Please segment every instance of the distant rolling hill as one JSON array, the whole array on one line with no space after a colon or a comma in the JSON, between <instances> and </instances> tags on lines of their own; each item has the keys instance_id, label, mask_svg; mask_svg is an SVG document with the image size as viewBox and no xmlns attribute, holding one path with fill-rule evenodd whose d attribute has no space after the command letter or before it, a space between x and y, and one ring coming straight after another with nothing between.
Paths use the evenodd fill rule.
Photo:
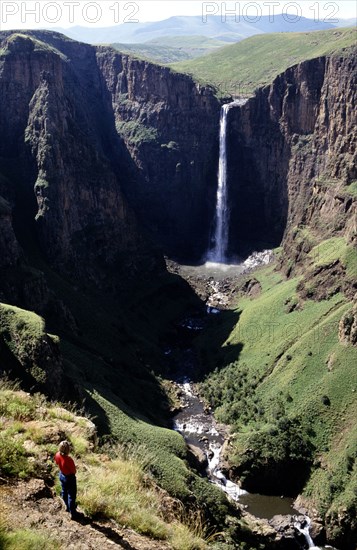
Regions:
<instances>
[{"instance_id":1,"label":"distant rolling hill","mask_svg":"<svg viewBox=\"0 0 357 550\"><path fill-rule=\"evenodd\" d=\"M67 29L55 29L73 39L94 44L99 43L141 43L168 36L206 36L229 42L235 42L256 34L279 32L306 32L317 30L329 29L334 27L330 22L316 21L302 17L296 22L287 21L283 15L275 15L272 22L268 16L263 16L255 23L249 22L242 17L239 22L228 18L224 23L219 15L208 16L206 23L200 15L198 16L174 16L162 21L130 24L126 23L110 27L102 28L74 26Z\"/></svg>"},{"instance_id":2,"label":"distant rolling hill","mask_svg":"<svg viewBox=\"0 0 357 550\"><path fill-rule=\"evenodd\" d=\"M240 95L251 94L256 87L266 84L272 81L276 75L282 72L287 68L304 60L331 53L356 44L356 28L337 28L330 30L313 32L264 34L251 37L238 43L223 47L217 51L200 58L171 65L175 70L191 74L198 80L213 84L224 94Z\"/></svg>"},{"instance_id":3,"label":"distant rolling hill","mask_svg":"<svg viewBox=\"0 0 357 550\"><path fill-rule=\"evenodd\" d=\"M115 43L110 45L123 53L132 54L142 58L146 58L159 63L170 63L192 59L202 56L226 45L226 42L203 36L167 36L159 39L155 39L148 42L131 44L121 43Z\"/></svg>"}]
</instances>

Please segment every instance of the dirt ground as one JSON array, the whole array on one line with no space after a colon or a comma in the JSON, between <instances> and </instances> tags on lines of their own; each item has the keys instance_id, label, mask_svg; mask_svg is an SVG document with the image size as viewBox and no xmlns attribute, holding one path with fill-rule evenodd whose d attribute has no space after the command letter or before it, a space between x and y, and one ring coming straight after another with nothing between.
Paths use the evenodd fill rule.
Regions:
<instances>
[{"instance_id":1,"label":"dirt ground","mask_svg":"<svg viewBox=\"0 0 357 550\"><path fill-rule=\"evenodd\" d=\"M39 479L33 479L29 481L21 481L11 484L0 485L0 516L10 528L29 528L48 535L49 539L55 538L61 542L61 547L70 550L79 550L96 549L105 550L117 547L127 550L168 550L172 548L169 544L142 536L129 529L123 528L113 521L103 520L93 520L83 514L75 522L65 510L64 504L60 498L54 495L53 490L45 485L44 481Z\"/></svg>"}]
</instances>

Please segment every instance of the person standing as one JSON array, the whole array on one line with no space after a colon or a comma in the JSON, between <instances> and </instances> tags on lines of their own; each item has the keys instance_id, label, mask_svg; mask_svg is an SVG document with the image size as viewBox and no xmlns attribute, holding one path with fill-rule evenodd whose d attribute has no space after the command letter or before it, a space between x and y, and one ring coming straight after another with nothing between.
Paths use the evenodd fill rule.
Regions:
<instances>
[{"instance_id":1,"label":"person standing","mask_svg":"<svg viewBox=\"0 0 357 550\"><path fill-rule=\"evenodd\" d=\"M65 440L60 442L58 451L55 455L54 459L60 470L59 477L61 484L62 492L61 490L61 495L65 503L67 512L71 514L72 519L77 519L76 502L77 491L76 472L76 467L73 459L69 456L70 446L69 442Z\"/></svg>"}]
</instances>

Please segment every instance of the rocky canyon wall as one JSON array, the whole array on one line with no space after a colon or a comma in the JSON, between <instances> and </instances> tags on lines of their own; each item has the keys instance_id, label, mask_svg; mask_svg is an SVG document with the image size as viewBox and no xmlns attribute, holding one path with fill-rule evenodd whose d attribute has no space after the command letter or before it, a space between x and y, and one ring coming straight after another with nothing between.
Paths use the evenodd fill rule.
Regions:
<instances>
[{"instance_id":1,"label":"rocky canyon wall","mask_svg":"<svg viewBox=\"0 0 357 550\"><path fill-rule=\"evenodd\" d=\"M95 49L90 46L72 42L52 33L43 33L27 35L5 33L1 45L3 53L0 64L0 93L1 97L0 120L3 138L0 147L3 198L13 203L14 211L14 226L20 243L26 248L29 235L33 230L47 259L63 272L99 283L113 270L135 269L135 264L146 258L146 267L155 262L155 254L144 239L133 214L121 191L122 173L116 169L124 148L115 131L114 119L106 101L104 81L96 62Z\"/></svg>"},{"instance_id":2,"label":"rocky canyon wall","mask_svg":"<svg viewBox=\"0 0 357 550\"><path fill-rule=\"evenodd\" d=\"M230 161L229 178L231 214L231 238L233 253L237 253L248 244L251 248L267 246L278 246L283 238L285 265L299 262L312 245L320 240L335 235L345 235L348 241L356 243L356 198L353 186L356 179L356 115L354 107L356 103L356 60L355 49L339 55L318 58L298 64L277 77L272 84L261 89L242 107L232 109L229 139L229 153ZM308 238L303 242L295 238L297 230L308 229Z\"/></svg>"},{"instance_id":3,"label":"rocky canyon wall","mask_svg":"<svg viewBox=\"0 0 357 550\"><path fill-rule=\"evenodd\" d=\"M173 72L172 70L102 48L97 49L98 64L103 75L110 94L117 131L124 141L135 166L136 174L131 171L123 183L124 191L140 220L162 246L165 253L182 260L198 259L203 256L208 244L209 228L213 217L218 155L218 130L220 105L211 88L195 83L189 76Z\"/></svg>"},{"instance_id":4,"label":"rocky canyon wall","mask_svg":"<svg viewBox=\"0 0 357 550\"><path fill-rule=\"evenodd\" d=\"M1 195L13 211L14 225L18 239L27 241L30 227L50 262L62 270L97 282L120 265L123 272L136 271L134 257L147 266L160 262L152 242L156 242L164 253L181 258L196 259L202 256L207 246L209 228L213 214L218 146L217 133L220 106L211 89L195 83L190 77L176 73L168 69L122 55L109 48L91 46L74 42L58 34L45 31L28 31L24 33L1 32L0 85L0 121L3 138L0 145L1 171ZM10 222L4 205L3 223Z\"/></svg>"}]
</instances>

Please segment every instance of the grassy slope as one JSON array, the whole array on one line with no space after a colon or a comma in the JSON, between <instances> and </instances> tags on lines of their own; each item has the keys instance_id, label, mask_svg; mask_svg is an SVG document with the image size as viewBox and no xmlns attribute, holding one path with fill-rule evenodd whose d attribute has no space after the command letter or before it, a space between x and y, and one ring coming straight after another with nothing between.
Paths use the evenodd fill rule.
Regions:
<instances>
[{"instance_id":1,"label":"grassy slope","mask_svg":"<svg viewBox=\"0 0 357 550\"><path fill-rule=\"evenodd\" d=\"M161 314L163 318L168 314L163 308L172 306L170 299L163 293L154 310L150 293L137 299L145 305L131 303L131 313L124 318L115 314L118 305L107 306L101 301L73 289L70 285L53 274L57 290L67 288L67 301L72 299L72 309L83 334L77 336L66 333L61 334L60 343L64 359L64 367L71 386L74 384L83 388L83 396L86 400L86 408L95 416L101 435L109 434L111 439L122 443L144 445L150 456L159 455L161 460L155 464L155 475L160 484L172 494L181 498L187 498L190 494L190 484L195 482L195 477L185 464L186 448L183 439L178 433L155 424L164 418L165 411L162 405L167 400L156 379L148 368L155 368L155 357L159 358L156 337L158 328L153 319L149 328L150 310ZM7 334L6 344L10 350L39 339L45 334L45 322L34 313L1 304L0 331ZM147 353L141 356L136 353L139 348ZM8 328L10 323L12 328L10 337ZM149 367L143 367L142 361ZM98 325L103 329L98 331Z\"/></svg>"},{"instance_id":2,"label":"grassy slope","mask_svg":"<svg viewBox=\"0 0 357 550\"><path fill-rule=\"evenodd\" d=\"M78 471L79 504L88 515L114 519L121 525L125 525L152 538L169 541L175 550L203 550L206 546L201 537L205 535L205 528L198 513L193 513L185 518L176 503L176 513L171 510L171 520L167 519L167 507L174 504L163 491L158 490L150 472L152 460L158 460L137 444L126 447L106 447L103 454L94 446L93 425L89 420L63 408L56 403L50 403L38 394L32 396L0 382L0 413L1 417L0 448L0 474L2 479L39 477L56 479L57 470L51 458L57 450L58 439L64 437L71 442ZM16 548L58 548L63 546L43 526L37 525L35 530L7 530L7 511L5 507L0 509L0 546L9 550ZM46 545L43 538L49 535L53 544ZM59 489L57 481L56 487L58 495Z\"/></svg>"},{"instance_id":3,"label":"grassy slope","mask_svg":"<svg viewBox=\"0 0 357 550\"><path fill-rule=\"evenodd\" d=\"M315 449L315 465L324 464L323 468L315 467L305 490L321 513L341 511L343 506L348 508L353 505L357 488L356 462L357 456L357 427L353 419L357 417L357 375L356 371L357 351L353 346L341 344L338 339L338 327L341 316L352 307L340 293L318 303L309 299L289 313L289 305L299 301L296 289L299 279L283 280L273 267L267 267L254 274L262 286L262 294L254 299L243 297L238 300L239 321L218 353L214 351L215 339L225 330L223 326L214 327L201 344L211 346L206 355L213 362L220 361L222 368L207 377L203 385L206 397L217 407L217 416L233 425L235 440L229 460L238 464L244 451L252 445L252 436L276 426L281 419L298 418ZM350 276L355 278L357 265L356 252L352 255L342 239L329 239L310 252L311 266L326 265L337 257L344 263Z\"/></svg>"},{"instance_id":4,"label":"grassy slope","mask_svg":"<svg viewBox=\"0 0 357 550\"><path fill-rule=\"evenodd\" d=\"M171 66L176 70L193 75L197 79L214 84L221 92L235 95L244 94L251 94L255 88L271 82L277 75L293 65L305 60L331 53L356 44L356 29L352 28L304 33L278 33L254 36L233 45L228 46L201 58L190 61L177 63Z\"/></svg>"},{"instance_id":5,"label":"grassy slope","mask_svg":"<svg viewBox=\"0 0 357 550\"><path fill-rule=\"evenodd\" d=\"M221 47L226 45L226 42L203 36L168 36L142 43L134 43L130 44L120 43L113 43L111 46L123 53L131 54L160 63L172 63L196 58L209 53Z\"/></svg>"},{"instance_id":6,"label":"grassy slope","mask_svg":"<svg viewBox=\"0 0 357 550\"><path fill-rule=\"evenodd\" d=\"M64 398L77 402L83 400L86 410L94 417L100 435L110 437L120 443L133 443L145 446L150 456L154 454L160 457L160 464L154 468L159 483L172 494L182 499L191 498L193 490L202 505L207 495L223 508L218 514L222 520L222 511L226 511L226 500L220 491L197 476L185 463L186 449L182 436L172 430L167 430L170 403L160 382L155 374L161 371L163 355L160 342L174 329L174 321L199 300L179 278L164 271L149 280L137 280L128 287L125 295L118 298L100 293L61 276L47 264L43 257L32 231L31 211L25 207L29 198L21 191L21 177L12 163L6 174L18 189L21 201L16 227L16 233L31 267L11 269L3 275L10 281L15 277L24 285L37 278L44 277L52 295L58 299L69 309L75 323L59 321L56 308L46 314L46 323L35 314L4 304L2 311L7 311L6 315L0 316L0 333L7 330L8 318L12 319L14 329L5 342L6 350L3 356L0 341L0 361L8 358L13 349L23 344L31 346L40 327L40 337L46 331L58 336L62 355L68 393ZM2 363L5 372L9 365ZM25 389L32 389L29 383Z\"/></svg>"}]
</instances>

